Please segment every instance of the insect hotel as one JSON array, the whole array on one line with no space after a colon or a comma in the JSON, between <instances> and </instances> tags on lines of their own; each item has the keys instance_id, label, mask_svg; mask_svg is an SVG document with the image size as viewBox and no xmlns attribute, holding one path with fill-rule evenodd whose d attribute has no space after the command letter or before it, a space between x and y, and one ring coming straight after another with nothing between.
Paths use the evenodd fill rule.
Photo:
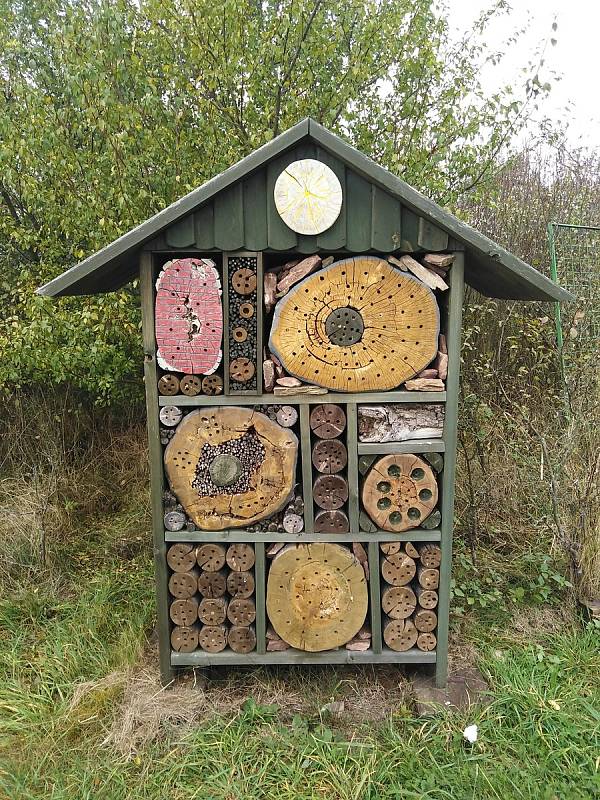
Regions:
<instances>
[{"instance_id":1,"label":"insect hotel","mask_svg":"<svg viewBox=\"0 0 600 800\"><path fill-rule=\"evenodd\" d=\"M40 293L53 296L91 294L115 290L139 276L142 311L161 669L165 683L181 667L226 664L402 663L433 665L438 686L446 682L463 281L491 298L563 300L570 296L551 281L444 210L309 118L41 288Z\"/></svg>"}]
</instances>

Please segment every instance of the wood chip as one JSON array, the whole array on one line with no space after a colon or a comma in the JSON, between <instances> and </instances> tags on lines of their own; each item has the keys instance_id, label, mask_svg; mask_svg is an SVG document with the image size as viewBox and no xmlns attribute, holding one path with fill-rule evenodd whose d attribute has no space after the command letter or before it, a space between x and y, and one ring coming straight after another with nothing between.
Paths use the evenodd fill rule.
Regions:
<instances>
[{"instance_id":1,"label":"wood chip","mask_svg":"<svg viewBox=\"0 0 600 800\"><path fill-rule=\"evenodd\" d=\"M445 292L449 287L442 278L429 270L410 256L404 254L399 261L416 277L433 290L438 289Z\"/></svg>"},{"instance_id":2,"label":"wood chip","mask_svg":"<svg viewBox=\"0 0 600 800\"><path fill-rule=\"evenodd\" d=\"M273 363L269 358L263 362L263 377L264 391L269 393L273 391L274 386L275 382L275 367Z\"/></svg>"},{"instance_id":3,"label":"wood chip","mask_svg":"<svg viewBox=\"0 0 600 800\"><path fill-rule=\"evenodd\" d=\"M447 270L451 266L455 259L455 256L451 254L426 254L423 259L424 264Z\"/></svg>"},{"instance_id":4,"label":"wood chip","mask_svg":"<svg viewBox=\"0 0 600 800\"><path fill-rule=\"evenodd\" d=\"M277 284L277 297L279 298L288 292L290 288L315 270L321 265L322 261L320 255L313 255L304 259L294 266L289 269L284 275L280 275Z\"/></svg>"},{"instance_id":5,"label":"wood chip","mask_svg":"<svg viewBox=\"0 0 600 800\"><path fill-rule=\"evenodd\" d=\"M406 266L397 258L390 254L387 258L388 262L402 271L407 272L408 270Z\"/></svg>"},{"instance_id":6,"label":"wood chip","mask_svg":"<svg viewBox=\"0 0 600 800\"><path fill-rule=\"evenodd\" d=\"M298 394L312 394L316 395L327 394L328 389L312 385L305 385L307 384L296 387L275 386L274 391L274 396L292 396Z\"/></svg>"},{"instance_id":7,"label":"wood chip","mask_svg":"<svg viewBox=\"0 0 600 800\"><path fill-rule=\"evenodd\" d=\"M276 302L276 295L277 277L274 272L266 272L263 279L264 287L264 302L265 310L268 314L272 309Z\"/></svg>"},{"instance_id":8,"label":"wood chip","mask_svg":"<svg viewBox=\"0 0 600 800\"><path fill-rule=\"evenodd\" d=\"M446 380L448 371L448 355L440 351L437 356L436 365L438 373L438 377L442 380Z\"/></svg>"},{"instance_id":9,"label":"wood chip","mask_svg":"<svg viewBox=\"0 0 600 800\"><path fill-rule=\"evenodd\" d=\"M277 386L288 387L298 387L302 385L302 382L298 379L294 377L290 376L284 376L286 377L277 378L276 381Z\"/></svg>"},{"instance_id":10,"label":"wood chip","mask_svg":"<svg viewBox=\"0 0 600 800\"><path fill-rule=\"evenodd\" d=\"M445 390L445 385L443 381L439 379L415 378L417 379L407 380L404 384L404 386L407 391L429 391L436 392Z\"/></svg>"}]
</instances>

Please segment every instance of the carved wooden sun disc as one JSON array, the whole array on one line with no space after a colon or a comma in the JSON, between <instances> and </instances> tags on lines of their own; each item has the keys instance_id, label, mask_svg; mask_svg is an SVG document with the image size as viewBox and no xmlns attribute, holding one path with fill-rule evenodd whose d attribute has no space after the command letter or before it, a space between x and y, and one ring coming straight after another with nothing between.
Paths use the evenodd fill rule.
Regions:
<instances>
[{"instance_id":1,"label":"carved wooden sun disc","mask_svg":"<svg viewBox=\"0 0 600 800\"><path fill-rule=\"evenodd\" d=\"M342 188L336 175L327 165L314 159L303 159L294 162L281 172L276 181L274 189L274 201L279 214L288 227L300 234L314 235L325 231L331 227L339 216L342 204Z\"/></svg>"},{"instance_id":2,"label":"carved wooden sun disc","mask_svg":"<svg viewBox=\"0 0 600 800\"><path fill-rule=\"evenodd\" d=\"M345 259L312 274L296 285L280 300L275 309L268 348L281 362L286 372L304 381L342 392L383 391L393 389L425 368L437 354L439 327L439 309L433 292L417 278L396 269L382 259L372 256Z\"/></svg>"}]
</instances>

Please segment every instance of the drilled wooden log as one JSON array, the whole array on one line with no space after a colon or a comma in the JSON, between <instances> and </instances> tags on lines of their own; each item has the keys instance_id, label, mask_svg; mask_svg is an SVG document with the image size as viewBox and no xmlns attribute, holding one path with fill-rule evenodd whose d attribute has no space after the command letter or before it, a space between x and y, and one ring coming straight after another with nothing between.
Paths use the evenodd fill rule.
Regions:
<instances>
[{"instance_id":1,"label":"drilled wooden log","mask_svg":"<svg viewBox=\"0 0 600 800\"><path fill-rule=\"evenodd\" d=\"M392 619L405 619L409 617L414 613L416 606L416 600L415 593L407 586L396 587L390 586L383 590L381 603L383 611Z\"/></svg>"},{"instance_id":2,"label":"drilled wooden log","mask_svg":"<svg viewBox=\"0 0 600 800\"><path fill-rule=\"evenodd\" d=\"M173 396L178 394L180 386L179 380L176 375L175 375L169 373L162 375L158 382L158 389L160 394L164 396Z\"/></svg>"},{"instance_id":3,"label":"drilled wooden log","mask_svg":"<svg viewBox=\"0 0 600 800\"><path fill-rule=\"evenodd\" d=\"M227 592L232 597L248 598L254 593L255 585L254 575L248 571L231 571L227 577Z\"/></svg>"},{"instance_id":4,"label":"drilled wooden log","mask_svg":"<svg viewBox=\"0 0 600 800\"><path fill-rule=\"evenodd\" d=\"M227 639L228 633L226 625L210 626L205 625L200 630L198 636L198 642L202 650L212 653L217 653L223 651L227 645Z\"/></svg>"},{"instance_id":5,"label":"drilled wooden log","mask_svg":"<svg viewBox=\"0 0 600 800\"><path fill-rule=\"evenodd\" d=\"M445 411L444 405L436 403L416 404L359 405L357 410L358 416L358 432L360 441L380 443L391 442L399 442L413 439L436 438L442 437Z\"/></svg>"},{"instance_id":6,"label":"drilled wooden log","mask_svg":"<svg viewBox=\"0 0 600 800\"><path fill-rule=\"evenodd\" d=\"M202 390L202 381L200 377L196 375L184 375L180 380L180 390L183 395L192 397L200 394Z\"/></svg>"},{"instance_id":7,"label":"drilled wooden log","mask_svg":"<svg viewBox=\"0 0 600 800\"><path fill-rule=\"evenodd\" d=\"M171 488L194 523L202 530L219 530L249 526L278 512L288 502L295 482L298 439L290 429L285 429L261 413L250 408L230 406L217 408L203 408L188 414L180 425L165 451L165 466Z\"/></svg>"},{"instance_id":8,"label":"drilled wooden log","mask_svg":"<svg viewBox=\"0 0 600 800\"><path fill-rule=\"evenodd\" d=\"M226 583L227 579L225 570L221 570L212 572L202 571L198 578L198 591L203 597L210 598L215 598L223 596L226 590Z\"/></svg>"},{"instance_id":9,"label":"drilled wooden log","mask_svg":"<svg viewBox=\"0 0 600 800\"><path fill-rule=\"evenodd\" d=\"M372 256L359 256L339 261L300 282L276 305L268 348L277 354L287 372L304 380L341 392L383 391L394 388L429 364L436 354L439 325L439 310L433 293L419 281L408 275L399 272L382 259Z\"/></svg>"},{"instance_id":10,"label":"drilled wooden log","mask_svg":"<svg viewBox=\"0 0 600 800\"><path fill-rule=\"evenodd\" d=\"M418 631L428 633L434 631L437 625L437 614L432 610L422 608L414 613L413 620L414 624Z\"/></svg>"},{"instance_id":11,"label":"drilled wooden log","mask_svg":"<svg viewBox=\"0 0 600 800\"><path fill-rule=\"evenodd\" d=\"M346 425L346 416L342 407L334 404L327 403L315 406L311 413L309 420L311 430L321 439L331 439L341 435L345 429Z\"/></svg>"},{"instance_id":12,"label":"drilled wooden log","mask_svg":"<svg viewBox=\"0 0 600 800\"><path fill-rule=\"evenodd\" d=\"M229 373L232 380L238 383L246 383L254 377L255 371L255 364L246 357L239 357L232 360L229 367Z\"/></svg>"},{"instance_id":13,"label":"drilled wooden log","mask_svg":"<svg viewBox=\"0 0 600 800\"><path fill-rule=\"evenodd\" d=\"M288 533L298 533L302 531L304 526L303 518L299 515L290 511L284 515L282 523L284 531Z\"/></svg>"},{"instance_id":14,"label":"drilled wooden log","mask_svg":"<svg viewBox=\"0 0 600 800\"><path fill-rule=\"evenodd\" d=\"M159 419L162 425L171 428L176 427L182 419L183 413L179 407L170 405L162 407L159 412Z\"/></svg>"},{"instance_id":15,"label":"drilled wooden log","mask_svg":"<svg viewBox=\"0 0 600 800\"><path fill-rule=\"evenodd\" d=\"M431 610L436 608L438 604L438 593L434 590L425 589L419 585L415 585L414 589L417 600L420 607L426 609Z\"/></svg>"},{"instance_id":16,"label":"drilled wooden log","mask_svg":"<svg viewBox=\"0 0 600 800\"><path fill-rule=\"evenodd\" d=\"M223 393L223 380L220 375L212 374L203 378L202 383L202 390L204 394L210 396L215 395L219 395Z\"/></svg>"},{"instance_id":17,"label":"drilled wooden log","mask_svg":"<svg viewBox=\"0 0 600 800\"><path fill-rule=\"evenodd\" d=\"M440 567L442 558L442 552L440 546L434 543L422 543L417 545L421 565L426 568L436 569Z\"/></svg>"},{"instance_id":18,"label":"drilled wooden log","mask_svg":"<svg viewBox=\"0 0 600 800\"><path fill-rule=\"evenodd\" d=\"M355 636L364 623L368 604L367 585L362 567L349 549L338 544L320 543L285 546L272 561L269 571L267 585L267 615L274 629L282 638L294 647L311 652L321 651L341 646Z\"/></svg>"},{"instance_id":19,"label":"drilled wooden log","mask_svg":"<svg viewBox=\"0 0 600 800\"><path fill-rule=\"evenodd\" d=\"M410 619L403 619L393 620L394 619L385 621L383 632L383 637L386 644L389 648L397 652L405 652L415 646L418 636L418 632L413 623Z\"/></svg>"},{"instance_id":20,"label":"drilled wooden log","mask_svg":"<svg viewBox=\"0 0 600 800\"><path fill-rule=\"evenodd\" d=\"M423 588L429 590L437 590L439 586L439 569L429 569L419 566L417 572L418 583Z\"/></svg>"},{"instance_id":21,"label":"drilled wooden log","mask_svg":"<svg viewBox=\"0 0 600 800\"><path fill-rule=\"evenodd\" d=\"M373 466L364 481L362 489L362 500L363 506L375 524L381 529L398 532L417 527L431 512L435 506L438 496L437 482L429 464L414 454L395 454L382 457Z\"/></svg>"},{"instance_id":22,"label":"drilled wooden log","mask_svg":"<svg viewBox=\"0 0 600 800\"><path fill-rule=\"evenodd\" d=\"M171 648L177 652L190 653L198 648L199 627L196 623L190 626L178 626L174 627L171 633Z\"/></svg>"},{"instance_id":23,"label":"drilled wooden log","mask_svg":"<svg viewBox=\"0 0 600 800\"><path fill-rule=\"evenodd\" d=\"M164 515L164 524L166 530L174 532L181 530L185 527L187 520L185 514L176 510L169 510ZM184 570L175 570L178 571L186 571Z\"/></svg>"},{"instance_id":24,"label":"drilled wooden log","mask_svg":"<svg viewBox=\"0 0 600 800\"><path fill-rule=\"evenodd\" d=\"M204 597L199 603L198 612L198 617L201 622L206 625L219 625L225 622L228 605L227 599L223 597L211 598Z\"/></svg>"},{"instance_id":25,"label":"drilled wooden log","mask_svg":"<svg viewBox=\"0 0 600 800\"><path fill-rule=\"evenodd\" d=\"M381 561L381 573L387 583L393 586L405 586L412 580L416 572L416 566L415 561L403 552L400 552L387 556Z\"/></svg>"},{"instance_id":26,"label":"drilled wooden log","mask_svg":"<svg viewBox=\"0 0 600 800\"><path fill-rule=\"evenodd\" d=\"M427 530L431 530L439 528L441 521L441 512L436 508L422 521L420 527Z\"/></svg>"},{"instance_id":27,"label":"drilled wooden log","mask_svg":"<svg viewBox=\"0 0 600 800\"><path fill-rule=\"evenodd\" d=\"M327 439L317 441L313 447L312 454L312 462L317 471L323 474L336 474L346 467L348 458L347 449L343 442L338 439Z\"/></svg>"},{"instance_id":28,"label":"drilled wooden log","mask_svg":"<svg viewBox=\"0 0 600 800\"><path fill-rule=\"evenodd\" d=\"M256 615L255 603L253 598L246 598L236 597L231 600L227 609L227 617L233 625L242 626L250 625L254 622Z\"/></svg>"},{"instance_id":29,"label":"drilled wooden log","mask_svg":"<svg viewBox=\"0 0 600 800\"><path fill-rule=\"evenodd\" d=\"M205 572L216 572L220 570L224 567L226 558L226 549L223 545L215 543L208 543L198 546L196 553L197 563Z\"/></svg>"},{"instance_id":30,"label":"drilled wooden log","mask_svg":"<svg viewBox=\"0 0 600 800\"><path fill-rule=\"evenodd\" d=\"M227 549L226 558L228 566L233 570L239 572L251 570L255 562L255 555L254 546L249 543L238 543L230 545Z\"/></svg>"},{"instance_id":31,"label":"drilled wooden log","mask_svg":"<svg viewBox=\"0 0 600 800\"><path fill-rule=\"evenodd\" d=\"M344 511L339 509L330 511L322 510L315 515L314 522L314 527L315 533L349 533L349 521L347 516Z\"/></svg>"},{"instance_id":32,"label":"drilled wooden log","mask_svg":"<svg viewBox=\"0 0 600 800\"><path fill-rule=\"evenodd\" d=\"M276 412L276 420L281 427L289 428L296 424L298 420L298 412L295 407L288 405L284 405Z\"/></svg>"},{"instance_id":33,"label":"drilled wooden log","mask_svg":"<svg viewBox=\"0 0 600 800\"><path fill-rule=\"evenodd\" d=\"M194 568L188 572L174 573L170 576L168 587L171 595L177 599L184 599L189 598L196 594L198 586L199 569Z\"/></svg>"},{"instance_id":34,"label":"drilled wooden log","mask_svg":"<svg viewBox=\"0 0 600 800\"><path fill-rule=\"evenodd\" d=\"M175 572L189 572L196 564L196 552L195 545L190 543L178 543L170 546L166 557L168 566Z\"/></svg>"},{"instance_id":35,"label":"drilled wooden log","mask_svg":"<svg viewBox=\"0 0 600 800\"><path fill-rule=\"evenodd\" d=\"M169 609L170 617L176 626L186 627L191 626L198 620L198 600L194 597L174 600L171 604Z\"/></svg>"},{"instance_id":36,"label":"drilled wooden log","mask_svg":"<svg viewBox=\"0 0 600 800\"><path fill-rule=\"evenodd\" d=\"M418 648L423 651L428 652L435 650L437 644L437 640L435 634L431 632L422 632L418 635L416 644Z\"/></svg>"},{"instance_id":37,"label":"drilled wooden log","mask_svg":"<svg viewBox=\"0 0 600 800\"><path fill-rule=\"evenodd\" d=\"M380 545L380 550L384 555L389 556L400 552L402 548L402 542L381 542Z\"/></svg>"},{"instance_id":38,"label":"drilled wooden log","mask_svg":"<svg viewBox=\"0 0 600 800\"><path fill-rule=\"evenodd\" d=\"M340 509L347 502L349 490L347 480L339 475L321 475L314 481L313 488L313 494L314 502L321 508L327 510L333 510Z\"/></svg>"},{"instance_id":39,"label":"drilled wooden log","mask_svg":"<svg viewBox=\"0 0 600 800\"><path fill-rule=\"evenodd\" d=\"M404 550L408 556L414 559L419 559L419 552L417 548L410 542L404 542Z\"/></svg>"},{"instance_id":40,"label":"drilled wooden log","mask_svg":"<svg viewBox=\"0 0 600 800\"><path fill-rule=\"evenodd\" d=\"M251 652L256 648L256 636L254 626L242 626L234 625L229 629L228 638L228 644L231 650L237 653L243 654Z\"/></svg>"}]
</instances>

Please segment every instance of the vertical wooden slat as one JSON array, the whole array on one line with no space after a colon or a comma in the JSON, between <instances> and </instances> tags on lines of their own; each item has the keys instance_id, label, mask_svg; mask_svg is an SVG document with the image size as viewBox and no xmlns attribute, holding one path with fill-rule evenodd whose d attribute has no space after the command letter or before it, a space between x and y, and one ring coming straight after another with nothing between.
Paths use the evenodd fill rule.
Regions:
<instances>
[{"instance_id":1,"label":"vertical wooden slat","mask_svg":"<svg viewBox=\"0 0 600 800\"><path fill-rule=\"evenodd\" d=\"M304 404L300 406L300 433L302 465L302 473L305 531L308 533L314 533L314 510L312 494L312 465L311 442L311 436L309 420L311 406Z\"/></svg>"},{"instance_id":2,"label":"vertical wooden slat","mask_svg":"<svg viewBox=\"0 0 600 800\"><path fill-rule=\"evenodd\" d=\"M192 247L195 243L194 215L190 214L178 222L168 227L165 233L166 242L168 246L178 248Z\"/></svg>"},{"instance_id":3,"label":"vertical wooden slat","mask_svg":"<svg viewBox=\"0 0 600 800\"><path fill-rule=\"evenodd\" d=\"M297 244L297 234L288 227L280 216L275 206L273 193L276 180L279 175L295 159L295 150L279 158L272 161L267 165L267 178L266 187L268 244L269 248L276 250L290 250L295 248Z\"/></svg>"},{"instance_id":4,"label":"vertical wooden slat","mask_svg":"<svg viewBox=\"0 0 600 800\"><path fill-rule=\"evenodd\" d=\"M401 202L373 184L371 199L372 203L371 208L372 221L371 226L371 247L382 252L389 252L398 248L401 242Z\"/></svg>"},{"instance_id":5,"label":"vertical wooden slat","mask_svg":"<svg viewBox=\"0 0 600 800\"><path fill-rule=\"evenodd\" d=\"M212 199L194 213L195 222L195 241L197 249L213 249L215 245L214 232L214 207Z\"/></svg>"},{"instance_id":6,"label":"vertical wooden slat","mask_svg":"<svg viewBox=\"0 0 600 800\"><path fill-rule=\"evenodd\" d=\"M233 251L243 248L244 238L244 216L242 186L240 182L234 184L229 188L217 194L214 199L214 216L215 246L220 249Z\"/></svg>"},{"instance_id":7,"label":"vertical wooden slat","mask_svg":"<svg viewBox=\"0 0 600 800\"><path fill-rule=\"evenodd\" d=\"M346 173L346 185L345 196L347 200L346 219L347 230L346 235L346 249L351 252L361 252L369 250L371 246L371 183L348 169Z\"/></svg>"},{"instance_id":8,"label":"vertical wooden slat","mask_svg":"<svg viewBox=\"0 0 600 800\"><path fill-rule=\"evenodd\" d=\"M229 264L228 266L229 256L225 252L223 256L222 281L222 288L223 292L222 296L223 308L223 366L224 394L229 396L230 390L229 368L230 362L229 333L229 282L228 278L229 272Z\"/></svg>"},{"instance_id":9,"label":"vertical wooden slat","mask_svg":"<svg viewBox=\"0 0 600 800\"><path fill-rule=\"evenodd\" d=\"M359 509L358 486L358 455L357 432L357 407L355 403L348 403L346 407L347 423L347 442L348 458L347 469L348 475L349 497L348 506L349 512L350 532L357 535L359 531Z\"/></svg>"},{"instance_id":10,"label":"vertical wooden slat","mask_svg":"<svg viewBox=\"0 0 600 800\"><path fill-rule=\"evenodd\" d=\"M419 247L424 250L440 251L446 249L448 245L448 234L429 221L421 217L419 218L418 241Z\"/></svg>"},{"instance_id":11,"label":"vertical wooden slat","mask_svg":"<svg viewBox=\"0 0 600 800\"><path fill-rule=\"evenodd\" d=\"M256 650L258 654L264 654L266 650L266 573L265 544L261 542L255 542L255 592L256 614L256 633L257 641Z\"/></svg>"},{"instance_id":12,"label":"vertical wooden slat","mask_svg":"<svg viewBox=\"0 0 600 800\"><path fill-rule=\"evenodd\" d=\"M153 549L155 568L157 615L157 624L161 678L165 684L172 680L174 673L170 661L170 645L168 599L168 577L164 531L162 500L164 482L162 452L160 441L155 332L154 331L154 291L153 258L151 253L142 253L140 257L140 286L143 332L144 366L149 452L153 540Z\"/></svg>"},{"instance_id":13,"label":"vertical wooden slat","mask_svg":"<svg viewBox=\"0 0 600 800\"><path fill-rule=\"evenodd\" d=\"M327 250L336 250L341 249L345 246L346 240L346 212L348 200L347 199L345 186L346 182L346 169L344 163L323 149L317 149L316 158L330 167L340 182L343 194L342 201L342 207L338 218L330 228L317 236L317 247Z\"/></svg>"},{"instance_id":14,"label":"vertical wooden slat","mask_svg":"<svg viewBox=\"0 0 600 800\"><path fill-rule=\"evenodd\" d=\"M401 213L401 223L402 233L400 249L405 252L413 252L418 250L419 217L408 208L403 207Z\"/></svg>"},{"instance_id":15,"label":"vertical wooden slat","mask_svg":"<svg viewBox=\"0 0 600 800\"><path fill-rule=\"evenodd\" d=\"M371 619L372 649L375 654L380 654L382 650L381 615L380 578L379 542L371 540L368 544L369 574L369 580Z\"/></svg>"},{"instance_id":16,"label":"vertical wooden slat","mask_svg":"<svg viewBox=\"0 0 600 800\"><path fill-rule=\"evenodd\" d=\"M268 244L267 227L266 176L266 169L263 168L243 182L244 243L243 247L248 250L259 251L266 249Z\"/></svg>"},{"instance_id":17,"label":"vertical wooden slat","mask_svg":"<svg viewBox=\"0 0 600 800\"><path fill-rule=\"evenodd\" d=\"M448 375L446 383L447 396L443 439L445 444L444 467L440 477L442 482L441 525L441 537L442 559L440 575L436 661L436 686L443 687L447 683L449 605L454 507L454 487L456 468L457 431L462 309L464 290L464 253L457 253L450 274L450 289L448 303L448 324L447 333L448 355Z\"/></svg>"}]
</instances>

